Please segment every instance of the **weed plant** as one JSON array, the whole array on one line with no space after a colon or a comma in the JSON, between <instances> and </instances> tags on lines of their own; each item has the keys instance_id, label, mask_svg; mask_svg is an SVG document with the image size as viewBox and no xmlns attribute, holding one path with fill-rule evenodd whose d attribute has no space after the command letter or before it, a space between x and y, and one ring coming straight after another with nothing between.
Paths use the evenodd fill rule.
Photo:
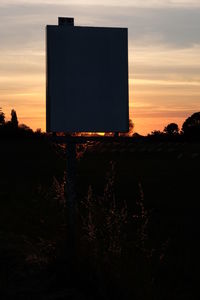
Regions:
<instances>
[{"instance_id":1,"label":"weed plant","mask_svg":"<svg viewBox=\"0 0 200 300\"><path fill-rule=\"evenodd\" d=\"M125 200L119 203L115 196L115 162L110 162L109 172L106 177L106 182L102 196L95 195L91 185L88 190L86 198L80 203L79 209L79 213L81 217L80 228L81 233L80 248L80 256L85 272L89 278L84 277L91 281L91 285L95 286L100 298L111 299L133 299L134 296L137 299L156 299L155 296L157 287L155 285L157 273L164 261L166 255L168 244L168 239L163 243L157 243L150 234L151 222L151 211L145 208L144 199L144 195L141 182L138 186L139 190L139 196L137 200L136 198L134 211L130 211Z\"/></svg>"}]
</instances>

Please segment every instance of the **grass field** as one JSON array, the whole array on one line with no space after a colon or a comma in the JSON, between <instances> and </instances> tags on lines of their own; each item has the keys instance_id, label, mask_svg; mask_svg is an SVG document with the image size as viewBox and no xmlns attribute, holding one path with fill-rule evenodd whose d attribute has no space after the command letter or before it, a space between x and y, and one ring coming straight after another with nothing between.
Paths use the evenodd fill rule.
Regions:
<instances>
[{"instance_id":1,"label":"grass field","mask_svg":"<svg viewBox=\"0 0 200 300\"><path fill-rule=\"evenodd\" d=\"M129 278L123 274L118 287L123 281L129 298L136 296L136 299L186 299L194 293L198 271L197 263L198 257L199 215L199 189L200 145L196 144L163 142L163 143L145 141L133 142L127 140L124 144L108 145L102 143L91 148L80 162L78 188L80 200L86 194L86 190L91 184L94 194L98 195L103 193L107 180L105 174L111 170L110 161L114 163L114 178L113 189L117 204L126 202L130 225L126 227L126 232L130 237L123 242L122 248L130 248L125 250L125 258L121 259L125 274L131 274ZM135 224L131 218L134 214L138 214L138 200L139 206L146 214L139 212L138 217L143 225L139 225L140 238L137 242L132 231L136 230L134 226ZM136 244L142 244L143 256L134 253L135 246L129 247L134 240ZM130 267L135 260L139 262L139 266ZM145 241L140 240L144 230L146 235ZM150 260L144 261L151 252ZM127 288L126 282L130 282Z\"/></svg>"},{"instance_id":2,"label":"grass field","mask_svg":"<svg viewBox=\"0 0 200 300\"><path fill-rule=\"evenodd\" d=\"M66 232L64 201L64 173L66 161L62 150L45 139L13 140L15 139L0 140L0 246L0 282L1 299L28 299L50 299L85 299L108 299L193 299L198 277L198 267L199 207L199 191L200 143L188 143L137 141L129 139L119 143L91 143L80 157L77 164L77 195L79 219L79 252L76 283L69 275L65 269L62 251Z\"/></svg>"}]
</instances>

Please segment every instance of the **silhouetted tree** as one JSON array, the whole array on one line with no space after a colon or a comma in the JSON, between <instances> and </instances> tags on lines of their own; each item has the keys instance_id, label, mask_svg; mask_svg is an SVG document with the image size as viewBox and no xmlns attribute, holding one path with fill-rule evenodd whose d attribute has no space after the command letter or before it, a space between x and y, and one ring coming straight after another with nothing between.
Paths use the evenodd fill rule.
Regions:
<instances>
[{"instance_id":1,"label":"silhouetted tree","mask_svg":"<svg viewBox=\"0 0 200 300\"><path fill-rule=\"evenodd\" d=\"M5 114L3 112L1 106L0 108L0 126L5 124Z\"/></svg>"},{"instance_id":2,"label":"silhouetted tree","mask_svg":"<svg viewBox=\"0 0 200 300\"><path fill-rule=\"evenodd\" d=\"M185 136L196 137L200 138L200 112L196 112L186 119L182 126L182 131Z\"/></svg>"},{"instance_id":3,"label":"silhouetted tree","mask_svg":"<svg viewBox=\"0 0 200 300\"><path fill-rule=\"evenodd\" d=\"M161 136L164 134L159 130L155 130L153 131L152 131L150 135L153 136Z\"/></svg>"},{"instance_id":4,"label":"silhouetted tree","mask_svg":"<svg viewBox=\"0 0 200 300\"><path fill-rule=\"evenodd\" d=\"M177 135L179 132L179 128L177 124L175 123L171 123L167 125L164 129L164 133L165 133L171 136L173 135Z\"/></svg>"},{"instance_id":5,"label":"silhouetted tree","mask_svg":"<svg viewBox=\"0 0 200 300\"><path fill-rule=\"evenodd\" d=\"M129 119L129 131L126 133L121 133L120 136L132 136L134 131L134 124L132 120L133 119Z\"/></svg>"},{"instance_id":6,"label":"silhouetted tree","mask_svg":"<svg viewBox=\"0 0 200 300\"><path fill-rule=\"evenodd\" d=\"M39 135L43 134L42 133L41 128L37 128L35 132L36 133Z\"/></svg>"},{"instance_id":7,"label":"silhouetted tree","mask_svg":"<svg viewBox=\"0 0 200 300\"><path fill-rule=\"evenodd\" d=\"M133 135L134 131L134 124L132 120L133 119L129 119L129 135Z\"/></svg>"},{"instance_id":8,"label":"silhouetted tree","mask_svg":"<svg viewBox=\"0 0 200 300\"><path fill-rule=\"evenodd\" d=\"M114 132L116 133L111 132L107 132L103 135L106 136L112 136L110 137L115 136L113 137L122 136L132 136L134 131L134 124L132 120L130 118L129 120L129 131L126 133L122 133Z\"/></svg>"},{"instance_id":9,"label":"silhouetted tree","mask_svg":"<svg viewBox=\"0 0 200 300\"><path fill-rule=\"evenodd\" d=\"M9 124L11 124L13 128L18 128L18 121L16 112L13 108L11 111L11 123Z\"/></svg>"},{"instance_id":10,"label":"silhouetted tree","mask_svg":"<svg viewBox=\"0 0 200 300\"><path fill-rule=\"evenodd\" d=\"M165 141L167 136L168 135L164 134L165 133L159 130L154 130L152 131L151 132L151 133L147 135L147 139L154 141Z\"/></svg>"},{"instance_id":11,"label":"silhouetted tree","mask_svg":"<svg viewBox=\"0 0 200 300\"><path fill-rule=\"evenodd\" d=\"M20 129L24 131L31 131L32 133L32 129L26 125L24 124L20 124L19 126L19 130Z\"/></svg>"}]
</instances>

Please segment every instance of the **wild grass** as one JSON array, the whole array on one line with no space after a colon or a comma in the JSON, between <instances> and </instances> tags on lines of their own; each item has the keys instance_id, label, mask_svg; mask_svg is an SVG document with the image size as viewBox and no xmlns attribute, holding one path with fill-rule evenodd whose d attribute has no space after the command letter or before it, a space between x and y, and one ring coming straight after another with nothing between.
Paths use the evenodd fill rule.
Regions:
<instances>
[{"instance_id":1,"label":"wild grass","mask_svg":"<svg viewBox=\"0 0 200 300\"><path fill-rule=\"evenodd\" d=\"M155 290L154 282L156 281L157 271L161 266L167 251L168 243L168 239L163 243L155 240L155 237L150 236L151 220L151 212L145 207L144 200L144 194L141 183L138 184L139 194L138 199L133 199L135 203L134 211L129 210L126 201L117 201L115 194L115 163L110 161L109 171L106 177L106 183L102 195L103 196L95 195L91 186L89 186L87 196L81 202L79 207L81 219L80 234L81 238L80 245L80 259L89 274L89 278L93 278L93 285L95 284L101 296L107 299L133 299L134 296L138 299L153 299Z\"/></svg>"},{"instance_id":2,"label":"wild grass","mask_svg":"<svg viewBox=\"0 0 200 300\"><path fill-rule=\"evenodd\" d=\"M54 298L52 289L59 291L75 286L75 290L82 289L87 299L133 299L150 300L194 299L195 284L198 290L197 282L199 269L197 264L199 227L198 215L199 207L199 186L198 182L199 159L187 155L186 147L196 154L199 148L194 145L184 146L184 159L150 154L114 153L93 153L87 154L81 148L77 172L79 183L77 196L79 221L77 234L78 240L78 253L75 277L71 280L66 271L68 267L65 258L67 228L66 223L67 203L65 197L66 174L64 173L65 161L60 150L58 156L49 144L7 141L0 149L2 158L0 179L0 226L0 299L6 298L35 299L31 295L37 292L36 299L45 299L48 290L51 290L50 298Z\"/></svg>"}]
</instances>

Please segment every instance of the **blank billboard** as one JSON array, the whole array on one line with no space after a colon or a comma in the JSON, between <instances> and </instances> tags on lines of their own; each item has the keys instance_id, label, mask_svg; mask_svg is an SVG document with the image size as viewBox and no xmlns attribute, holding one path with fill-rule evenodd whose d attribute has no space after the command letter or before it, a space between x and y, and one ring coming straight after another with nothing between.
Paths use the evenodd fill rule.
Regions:
<instances>
[{"instance_id":1,"label":"blank billboard","mask_svg":"<svg viewBox=\"0 0 200 300\"><path fill-rule=\"evenodd\" d=\"M129 117L128 104L128 33L126 28L82 27L64 24L65 25L47 25L46 29L47 73L46 118L47 132L124 132L128 131L128 121Z\"/></svg>"}]
</instances>

